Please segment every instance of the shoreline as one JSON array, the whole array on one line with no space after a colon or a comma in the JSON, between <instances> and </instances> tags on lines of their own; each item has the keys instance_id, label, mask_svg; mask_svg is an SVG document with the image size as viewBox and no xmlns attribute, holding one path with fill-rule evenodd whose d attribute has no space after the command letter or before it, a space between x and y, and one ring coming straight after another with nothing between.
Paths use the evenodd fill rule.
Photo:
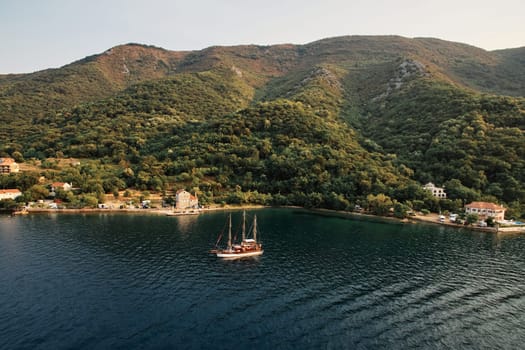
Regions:
<instances>
[{"instance_id":1,"label":"shoreline","mask_svg":"<svg viewBox=\"0 0 525 350\"><path fill-rule=\"evenodd\" d=\"M482 227L471 225L467 225L457 224L449 221L441 222L439 220L439 214L433 213L426 215L419 215L413 216L403 219L392 217L379 216L370 214L324 209L311 209L301 208L303 209L312 212L329 216L365 218L369 220L384 222L392 222L402 224L430 224L438 226L445 226L460 229L464 229L472 231L501 234L510 233L508 234L525 233L525 227Z\"/></svg>"},{"instance_id":2,"label":"shoreline","mask_svg":"<svg viewBox=\"0 0 525 350\"><path fill-rule=\"evenodd\" d=\"M200 209L174 210L171 208L154 208L150 209L130 208L117 209L115 208L90 208L68 209L35 208L27 208L25 211L29 214L46 214L50 213L63 214L84 214L91 213L96 214L101 213L116 214L114 213L133 214L142 214L174 216L179 216L192 215L215 211L228 210L257 209L268 208L268 206L258 205L243 205L239 206L216 206Z\"/></svg>"},{"instance_id":3,"label":"shoreline","mask_svg":"<svg viewBox=\"0 0 525 350\"><path fill-rule=\"evenodd\" d=\"M495 233L525 233L525 227L483 227L462 225L450 222L439 222L439 214L432 213L427 215L417 215L402 219L348 211L341 211L321 208L311 209L295 206L279 206L275 207L260 205L226 205L224 206L212 206L196 210L187 210L159 209L148 209L130 208L126 209L104 208L59 209L37 208L28 208L26 214L115 214L152 215L175 216L183 216L198 215L218 211L255 209L276 208L293 209L330 216L335 216L349 218L362 218L375 221L387 222L403 224L418 224L420 223L451 227L459 229L465 229L473 231Z\"/></svg>"}]
</instances>

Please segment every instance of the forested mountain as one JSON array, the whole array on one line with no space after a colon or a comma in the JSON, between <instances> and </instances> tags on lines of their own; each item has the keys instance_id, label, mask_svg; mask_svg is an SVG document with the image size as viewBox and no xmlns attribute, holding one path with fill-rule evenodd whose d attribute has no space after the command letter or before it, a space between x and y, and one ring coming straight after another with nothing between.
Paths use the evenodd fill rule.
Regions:
<instances>
[{"instance_id":1,"label":"forested mountain","mask_svg":"<svg viewBox=\"0 0 525 350\"><path fill-rule=\"evenodd\" d=\"M326 39L304 45L213 47L193 52L177 52L135 44L123 45L60 68L29 74L0 76L0 153L26 158L73 157L98 160L106 169L92 179L99 187L86 186L85 192L109 191L130 186L143 189L163 190L177 185L200 191L202 198L217 201L254 201L345 209L355 204L369 204L379 199L397 201L399 205L453 208L463 201L483 198L505 202L513 215L525 214L525 64L523 48L490 52L467 45L435 39L421 38L351 36ZM429 181L446 185L451 201L437 204L415 184ZM77 169L78 174L56 172L54 176L80 181L87 178Z\"/></svg>"}]
</instances>

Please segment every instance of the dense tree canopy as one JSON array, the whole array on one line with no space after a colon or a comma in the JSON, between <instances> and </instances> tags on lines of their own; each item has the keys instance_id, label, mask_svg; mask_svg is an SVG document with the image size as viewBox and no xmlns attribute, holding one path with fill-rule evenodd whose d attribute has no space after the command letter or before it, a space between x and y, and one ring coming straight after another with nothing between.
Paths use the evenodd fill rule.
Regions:
<instances>
[{"instance_id":1,"label":"dense tree canopy","mask_svg":"<svg viewBox=\"0 0 525 350\"><path fill-rule=\"evenodd\" d=\"M349 209L357 205L379 214L406 215L408 209L457 210L465 203L475 200L504 202L512 216L525 216L525 100L520 95L524 90L521 80L504 74L510 63L520 72L519 60L505 60L494 67L494 61L510 53L500 52L497 57L463 45L423 39L386 38L364 39L349 37L321 41L303 46L212 48L196 53L172 53L165 50L135 45L124 46L59 69L27 75L0 77L0 155L13 157L19 162L41 162L38 170L0 177L0 188L20 188L28 200L47 196L40 179L74 182L79 196L62 193L55 194L71 206L94 205L108 193L115 193L129 188L163 193L181 187L198 192L203 202L259 203ZM449 199L438 200L422 189L421 184L430 181L445 187ZM67 157L81 158L80 166L59 167L55 160ZM473 71L456 58L470 56L477 61ZM516 97L494 94L507 93Z\"/></svg>"}]
</instances>

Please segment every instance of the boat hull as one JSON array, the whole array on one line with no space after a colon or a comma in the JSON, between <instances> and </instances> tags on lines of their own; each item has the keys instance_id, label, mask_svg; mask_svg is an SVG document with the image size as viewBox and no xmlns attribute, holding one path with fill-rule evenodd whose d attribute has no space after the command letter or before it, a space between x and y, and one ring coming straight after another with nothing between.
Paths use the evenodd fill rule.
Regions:
<instances>
[{"instance_id":1,"label":"boat hull","mask_svg":"<svg viewBox=\"0 0 525 350\"><path fill-rule=\"evenodd\" d=\"M243 252L217 252L216 255L219 258L232 260L234 259L238 259L242 258L259 256L263 254L264 250L257 250L259 251Z\"/></svg>"}]
</instances>

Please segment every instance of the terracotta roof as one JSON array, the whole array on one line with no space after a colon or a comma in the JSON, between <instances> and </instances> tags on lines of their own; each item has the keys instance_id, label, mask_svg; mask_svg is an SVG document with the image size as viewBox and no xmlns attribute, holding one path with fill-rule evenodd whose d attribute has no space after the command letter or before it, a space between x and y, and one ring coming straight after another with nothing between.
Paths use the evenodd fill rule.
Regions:
<instances>
[{"instance_id":1,"label":"terracotta roof","mask_svg":"<svg viewBox=\"0 0 525 350\"><path fill-rule=\"evenodd\" d=\"M468 208L486 209L499 210L505 209L505 208L496 204L487 202L473 202L465 206Z\"/></svg>"},{"instance_id":2,"label":"terracotta roof","mask_svg":"<svg viewBox=\"0 0 525 350\"><path fill-rule=\"evenodd\" d=\"M63 187L65 184L66 183L60 182L55 182L50 186L55 187Z\"/></svg>"},{"instance_id":3,"label":"terracotta roof","mask_svg":"<svg viewBox=\"0 0 525 350\"><path fill-rule=\"evenodd\" d=\"M0 194L11 193L21 193L21 191L17 189L0 189Z\"/></svg>"},{"instance_id":4,"label":"terracotta roof","mask_svg":"<svg viewBox=\"0 0 525 350\"><path fill-rule=\"evenodd\" d=\"M197 197L196 197L192 195L190 195L190 200L197 200Z\"/></svg>"}]
</instances>

